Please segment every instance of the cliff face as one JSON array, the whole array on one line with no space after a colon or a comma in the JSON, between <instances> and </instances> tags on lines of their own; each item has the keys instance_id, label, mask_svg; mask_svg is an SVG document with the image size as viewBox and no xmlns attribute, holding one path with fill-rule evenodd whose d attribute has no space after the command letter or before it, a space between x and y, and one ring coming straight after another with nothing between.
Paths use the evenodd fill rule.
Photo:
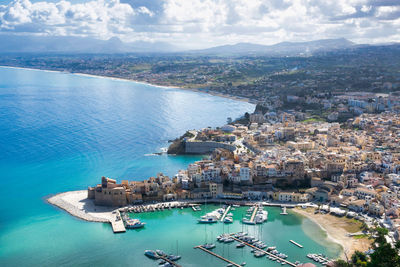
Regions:
<instances>
[{"instance_id":1,"label":"cliff face","mask_svg":"<svg viewBox=\"0 0 400 267\"><path fill-rule=\"evenodd\" d=\"M176 139L169 147L167 153L168 154L177 154L175 155L185 154L185 144L183 140L181 139Z\"/></svg>"}]
</instances>

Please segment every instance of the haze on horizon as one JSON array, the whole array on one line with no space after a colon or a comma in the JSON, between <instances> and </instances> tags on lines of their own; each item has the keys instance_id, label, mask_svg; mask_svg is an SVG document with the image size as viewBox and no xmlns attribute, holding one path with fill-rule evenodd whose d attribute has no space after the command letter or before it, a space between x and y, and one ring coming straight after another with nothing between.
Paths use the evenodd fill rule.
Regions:
<instances>
[{"instance_id":1,"label":"haze on horizon","mask_svg":"<svg viewBox=\"0 0 400 267\"><path fill-rule=\"evenodd\" d=\"M0 35L7 36L13 35L17 36L84 37L106 40L117 37L124 42L145 42L170 44L180 49L199 49L242 42L268 45L286 41L298 42L325 39L345 38L353 42L373 44L395 42L400 41L400 0L394 0L159 0L43 0L0 0Z\"/></svg>"}]
</instances>

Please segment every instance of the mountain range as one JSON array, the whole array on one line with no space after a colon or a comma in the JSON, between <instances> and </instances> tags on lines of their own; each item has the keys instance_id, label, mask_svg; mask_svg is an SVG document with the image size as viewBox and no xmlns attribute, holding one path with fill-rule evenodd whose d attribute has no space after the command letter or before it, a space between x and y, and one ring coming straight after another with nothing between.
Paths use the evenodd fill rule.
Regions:
<instances>
[{"instance_id":1,"label":"mountain range","mask_svg":"<svg viewBox=\"0 0 400 267\"><path fill-rule=\"evenodd\" d=\"M344 38L338 39L325 39L313 41L303 42L283 42L272 45L264 45L248 43L240 43L233 45L229 45L219 46L201 50L192 51L196 53L207 54L256 54L279 55L295 55L308 54L312 53L316 51L328 51L347 48L355 46L356 44Z\"/></svg>"},{"instance_id":2,"label":"mountain range","mask_svg":"<svg viewBox=\"0 0 400 267\"><path fill-rule=\"evenodd\" d=\"M126 43L115 37L108 40L102 40L86 37L41 36L13 35L0 35L0 53L74 53L110 54L119 53L180 53L192 55L255 55L287 56L302 55L310 55L315 52L328 51L351 48L361 46L344 38L334 39L326 39L304 42L283 42L272 45L267 45L248 43L239 43L232 45L224 45L198 50L182 50L175 46L168 43L160 42L147 42L141 41Z\"/></svg>"}]
</instances>

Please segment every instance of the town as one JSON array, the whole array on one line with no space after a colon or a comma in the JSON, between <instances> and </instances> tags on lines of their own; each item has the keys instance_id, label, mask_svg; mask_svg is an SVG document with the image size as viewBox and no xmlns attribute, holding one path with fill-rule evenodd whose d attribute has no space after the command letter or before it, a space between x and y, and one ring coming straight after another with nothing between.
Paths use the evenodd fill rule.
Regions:
<instances>
[{"instance_id":1,"label":"town","mask_svg":"<svg viewBox=\"0 0 400 267\"><path fill-rule=\"evenodd\" d=\"M161 173L144 181L130 181L124 180L119 184L113 179L103 177L100 185L88 188L88 196L98 205L123 207L127 205L158 201L186 200L190 199L259 200L286 203L307 203L312 202L331 207L340 216L346 215L364 220L372 224L372 218L390 230L393 241L398 239L400 235L399 203L398 194L400 190L400 155L399 150L400 116L392 111L387 111L380 113L366 113L349 120L345 123L313 121L298 122L295 115L285 112L273 114L250 114L248 125L233 123L214 129L209 128L188 132L180 141L185 145L185 153L210 154L202 160L189 165L186 170L181 170L173 177L167 177ZM356 100L348 100L351 107Z\"/></svg>"}]
</instances>

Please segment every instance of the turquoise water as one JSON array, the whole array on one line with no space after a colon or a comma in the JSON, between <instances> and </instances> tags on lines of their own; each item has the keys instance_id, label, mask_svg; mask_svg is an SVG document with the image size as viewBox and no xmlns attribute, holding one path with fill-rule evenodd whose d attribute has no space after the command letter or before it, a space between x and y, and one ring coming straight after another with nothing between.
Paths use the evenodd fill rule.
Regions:
<instances>
[{"instance_id":1,"label":"turquoise water","mask_svg":"<svg viewBox=\"0 0 400 267\"><path fill-rule=\"evenodd\" d=\"M213 224L198 224L197 220L206 213L219 208L219 205L203 205L201 212L194 212L190 209L176 210L166 210L152 213L130 214L134 218L138 218L147 223L145 229L128 231L127 235L131 235L137 242L130 243L127 239L127 245L134 250L153 249L158 248L170 253L178 253L184 257L178 262L184 266L225 266L224 262L194 247L211 241L217 245L212 251L239 264L246 262L248 266L278 266L281 265L266 258L255 258L248 247L239 249L235 247L236 243L225 244L216 242L216 236L223 233L229 233L245 231L263 241L269 246L276 246L279 251L288 255L287 260L292 261L310 262L306 255L310 253L322 253L336 258L341 250L339 246L326 240L325 234L319 227L309 220L297 215L290 211L288 216L280 215L280 208L271 207L265 208L268 212L268 221L262 225L243 225L240 221L246 214L247 207L242 207L232 211L234 222L230 224L217 223ZM135 260L139 264L150 265L152 261L148 259L143 255L139 255ZM288 242L292 239L303 245L302 249ZM150 236L156 237L156 242L147 242ZM325 244L322 247L319 242Z\"/></svg>"},{"instance_id":2,"label":"turquoise water","mask_svg":"<svg viewBox=\"0 0 400 267\"><path fill-rule=\"evenodd\" d=\"M178 248L185 266L203 266L205 259L210 261L209 266L225 266L199 251L192 249L192 245L204 239L204 229L194 223L196 215L189 211L169 211L162 213L143 214L148 224L143 231L130 231L126 234L114 235L108 225L81 221L46 203L45 199L48 195L63 191L84 189L99 182L102 175L121 179L140 180L161 172L171 175L201 157L195 156L148 156L168 145L167 141L181 135L188 129L223 125L228 117L237 117L254 109L254 105L199 93L167 88L162 88L130 82L40 71L0 68L0 171L1 175L0 198L0 265L5 266L127 266L153 266L157 265L143 257L143 250L147 248L175 248L178 239ZM324 234L309 221L296 219L297 224L290 226L302 242L310 242L322 251L326 249L306 236L308 229L317 229L317 233L308 234L323 244ZM294 221L275 219L276 223L288 225ZM158 216L165 218L157 221Z\"/></svg>"}]
</instances>

